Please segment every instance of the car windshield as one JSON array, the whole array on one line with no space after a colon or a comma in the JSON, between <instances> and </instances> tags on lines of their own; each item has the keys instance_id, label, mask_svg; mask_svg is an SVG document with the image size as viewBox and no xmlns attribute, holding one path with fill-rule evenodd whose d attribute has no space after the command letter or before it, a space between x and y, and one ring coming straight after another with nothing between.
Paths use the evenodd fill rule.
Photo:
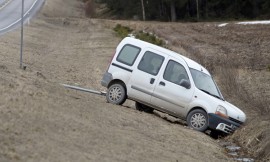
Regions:
<instances>
[{"instance_id":1,"label":"car windshield","mask_svg":"<svg viewBox=\"0 0 270 162\"><path fill-rule=\"evenodd\" d=\"M193 79L197 88L206 93L219 99L224 100L224 99L221 93L212 77L200 71L194 69L190 69L192 76Z\"/></svg>"}]
</instances>

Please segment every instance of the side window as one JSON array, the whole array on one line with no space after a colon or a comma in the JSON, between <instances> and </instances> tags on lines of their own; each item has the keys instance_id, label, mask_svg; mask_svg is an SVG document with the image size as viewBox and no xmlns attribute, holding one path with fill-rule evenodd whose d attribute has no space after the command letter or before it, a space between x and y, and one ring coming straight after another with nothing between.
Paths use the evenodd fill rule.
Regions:
<instances>
[{"instance_id":1,"label":"side window","mask_svg":"<svg viewBox=\"0 0 270 162\"><path fill-rule=\"evenodd\" d=\"M164 60L164 57L149 51L145 52L145 53L138 66L138 69L150 74L155 75L157 75Z\"/></svg>"},{"instance_id":2,"label":"side window","mask_svg":"<svg viewBox=\"0 0 270 162\"><path fill-rule=\"evenodd\" d=\"M140 52L141 49L138 47L131 45L125 45L120 52L116 60L127 65L132 66L134 63L137 57Z\"/></svg>"},{"instance_id":3,"label":"side window","mask_svg":"<svg viewBox=\"0 0 270 162\"><path fill-rule=\"evenodd\" d=\"M184 67L180 64L172 60L170 60L167 65L166 69L164 73L164 79L171 82L179 85L182 79L185 79L189 81L188 75Z\"/></svg>"}]
</instances>

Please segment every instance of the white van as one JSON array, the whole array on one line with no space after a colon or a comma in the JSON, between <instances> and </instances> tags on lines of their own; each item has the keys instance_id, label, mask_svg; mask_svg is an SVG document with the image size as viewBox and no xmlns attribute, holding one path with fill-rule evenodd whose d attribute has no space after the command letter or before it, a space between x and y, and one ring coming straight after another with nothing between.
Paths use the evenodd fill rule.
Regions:
<instances>
[{"instance_id":1,"label":"white van","mask_svg":"<svg viewBox=\"0 0 270 162\"><path fill-rule=\"evenodd\" d=\"M155 109L169 114L175 117L185 119L189 127L202 132L208 129L220 131L226 133L232 133L238 127L246 121L246 115L240 109L225 101L219 89L209 72L199 64L194 61L179 54L161 47L133 38L127 37L120 42L113 57L108 69L104 75L101 84L109 89L106 96L108 102L120 105L124 103L127 98L136 101L136 108L142 111L151 112Z\"/></svg>"}]
</instances>

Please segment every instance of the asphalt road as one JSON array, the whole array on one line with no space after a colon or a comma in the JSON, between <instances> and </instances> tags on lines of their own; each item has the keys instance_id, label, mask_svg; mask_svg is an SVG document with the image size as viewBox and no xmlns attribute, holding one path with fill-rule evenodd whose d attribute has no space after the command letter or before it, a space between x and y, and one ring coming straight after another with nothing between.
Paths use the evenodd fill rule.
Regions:
<instances>
[{"instance_id":1,"label":"asphalt road","mask_svg":"<svg viewBox=\"0 0 270 162\"><path fill-rule=\"evenodd\" d=\"M7 0L0 0L0 6L4 4L6 1Z\"/></svg>"},{"instance_id":2,"label":"asphalt road","mask_svg":"<svg viewBox=\"0 0 270 162\"><path fill-rule=\"evenodd\" d=\"M22 0L0 0L0 35L1 35L7 32L15 29L19 27L20 27L21 18ZM36 12L40 9L44 1L45 0L24 0L24 22L29 21L30 18L34 16Z\"/></svg>"}]
</instances>

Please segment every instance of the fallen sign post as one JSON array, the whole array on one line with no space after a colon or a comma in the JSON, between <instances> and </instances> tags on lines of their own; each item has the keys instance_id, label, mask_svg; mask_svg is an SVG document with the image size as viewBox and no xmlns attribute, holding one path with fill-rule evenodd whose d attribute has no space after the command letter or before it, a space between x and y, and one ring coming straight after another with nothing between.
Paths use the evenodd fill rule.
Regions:
<instances>
[{"instance_id":1,"label":"fallen sign post","mask_svg":"<svg viewBox=\"0 0 270 162\"><path fill-rule=\"evenodd\" d=\"M67 88L81 91L89 93L98 94L96 95L106 96L106 92L98 91L90 89L82 88L77 86L73 86L65 84L60 84Z\"/></svg>"}]
</instances>

